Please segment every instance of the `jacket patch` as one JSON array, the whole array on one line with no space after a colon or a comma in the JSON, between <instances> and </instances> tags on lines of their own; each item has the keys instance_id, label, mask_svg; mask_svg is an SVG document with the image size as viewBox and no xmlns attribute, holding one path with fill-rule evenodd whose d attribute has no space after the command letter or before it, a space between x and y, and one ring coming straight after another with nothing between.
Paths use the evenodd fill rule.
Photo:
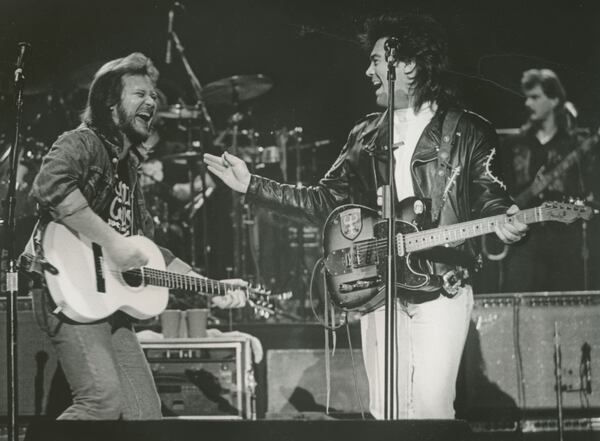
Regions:
<instances>
[{"instance_id":1,"label":"jacket patch","mask_svg":"<svg viewBox=\"0 0 600 441\"><path fill-rule=\"evenodd\" d=\"M486 176L490 178L494 182L498 184L502 189L506 190L507 188L503 181L501 179L494 175L491 169L492 167L492 162L496 154L496 148L492 148L486 159L485 164L485 172Z\"/></svg>"}]
</instances>

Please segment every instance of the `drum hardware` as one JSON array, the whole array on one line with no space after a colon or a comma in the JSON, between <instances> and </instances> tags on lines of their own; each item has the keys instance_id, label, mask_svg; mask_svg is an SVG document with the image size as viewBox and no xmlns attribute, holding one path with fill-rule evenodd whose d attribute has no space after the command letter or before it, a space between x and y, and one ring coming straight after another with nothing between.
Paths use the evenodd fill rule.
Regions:
<instances>
[{"instance_id":1,"label":"drum hardware","mask_svg":"<svg viewBox=\"0 0 600 441\"><path fill-rule=\"evenodd\" d=\"M201 110L197 105L191 106L179 104L175 104L168 107L167 109L157 112L157 117L169 119L178 119L180 120L185 119L198 120L202 118L202 114Z\"/></svg>"},{"instance_id":2,"label":"drum hardware","mask_svg":"<svg viewBox=\"0 0 600 441\"><path fill-rule=\"evenodd\" d=\"M272 87L273 83L269 78L262 74L256 74L254 75L236 75L218 80L207 84L204 89L204 98L208 104L217 105L229 105L236 108L238 104L258 97L269 91Z\"/></svg>"},{"instance_id":3,"label":"drum hardware","mask_svg":"<svg viewBox=\"0 0 600 441\"><path fill-rule=\"evenodd\" d=\"M173 113L177 119L188 121L188 143L190 151L196 151L200 156L205 152L203 142L211 143L215 136L215 131L212 119L206 107L207 100L206 95L212 94L211 89L206 90L201 84L193 70L185 53L185 49L177 33L174 29L173 21L174 15L173 8L169 12L169 23L166 60L167 65L171 62L171 45L175 47L193 90L195 99L195 104L193 108L184 107L175 109L171 108L165 114L171 117ZM205 271L208 272L209 252L207 227L208 221L206 209L202 213L203 226L202 231ZM197 157L185 158L188 166L188 171L192 201L196 197L194 185L196 174L196 167ZM206 135L202 141L194 145L191 135L191 123L194 119L202 122L203 130ZM196 233L193 220L190 220L191 244L191 263L194 267L196 263ZM200 167L198 174L202 183L201 189L202 199L206 200L206 171L205 167ZM217 93L217 97L223 94Z\"/></svg>"}]
</instances>

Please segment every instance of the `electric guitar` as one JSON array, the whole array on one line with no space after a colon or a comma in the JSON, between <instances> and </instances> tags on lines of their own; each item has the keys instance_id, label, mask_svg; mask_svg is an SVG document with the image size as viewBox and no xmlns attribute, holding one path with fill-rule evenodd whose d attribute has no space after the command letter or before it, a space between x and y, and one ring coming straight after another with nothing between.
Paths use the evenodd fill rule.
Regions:
<instances>
[{"instance_id":1,"label":"electric guitar","mask_svg":"<svg viewBox=\"0 0 600 441\"><path fill-rule=\"evenodd\" d=\"M567 155L551 170L547 173L538 173L533 181L527 188L517 195L515 199L516 204L520 207L526 206L537 196L542 192L553 182L563 175L569 169L577 163L581 157L592 149L599 141L599 134L597 133L584 141L575 149Z\"/></svg>"},{"instance_id":2,"label":"electric guitar","mask_svg":"<svg viewBox=\"0 0 600 441\"><path fill-rule=\"evenodd\" d=\"M387 257L387 221L379 216L378 211L359 205L344 205L334 210L325 221L323 238L325 279L333 303L344 310L366 312L371 311L384 304ZM426 250L433 251L434 247L454 245L467 239L494 232L495 226L513 222L517 219L526 224L548 221L570 223L580 218L590 219L593 213L591 208L582 205L552 202L547 202L538 207L522 210L513 216L501 215L420 231L428 217L427 209L429 201L412 197L398 203L396 224L397 288L401 291L439 291L441 285L433 283L433 263L422 255ZM442 247L440 251L448 250Z\"/></svg>"},{"instance_id":3,"label":"electric guitar","mask_svg":"<svg viewBox=\"0 0 600 441\"><path fill-rule=\"evenodd\" d=\"M260 288L192 276L188 276L166 271L165 261L158 247L148 238L141 236L132 236L149 258L148 264L142 268L121 272L104 252L101 246L61 224L50 221L45 230L41 242L44 253L44 276L51 296L57 306L57 310L76 322L87 323L104 319L118 310L122 311L137 319L147 319L158 315L166 308L169 297L169 288L177 288L192 291L210 297L224 294L228 291L239 289L245 292L249 304L256 309L264 309L268 312L273 312L263 299L273 297L270 292Z\"/></svg>"}]
</instances>

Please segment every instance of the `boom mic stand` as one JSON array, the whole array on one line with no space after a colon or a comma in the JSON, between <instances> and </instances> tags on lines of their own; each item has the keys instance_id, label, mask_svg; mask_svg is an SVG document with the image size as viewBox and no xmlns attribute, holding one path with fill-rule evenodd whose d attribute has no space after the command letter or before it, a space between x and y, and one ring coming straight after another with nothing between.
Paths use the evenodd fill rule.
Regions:
<instances>
[{"instance_id":1,"label":"boom mic stand","mask_svg":"<svg viewBox=\"0 0 600 441\"><path fill-rule=\"evenodd\" d=\"M397 62L396 53L397 42L395 38L388 38L385 43L385 57L388 64L388 122L388 184L383 187L383 218L388 221L387 238L387 264L385 306L385 357L384 380L384 420L391 420L396 418L396 383L397 377L396 340L396 257L395 224L395 202L396 200L394 155L394 109L395 105L394 94Z\"/></svg>"},{"instance_id":2,"label":"boom mic stand","mask_svg":"<svg viewBox=\"0 0 600 441\"><path fill-rule=\"evenodd\" d=\"M170 30L169 37L173 41L189 79L191 85L193 89L196 100L196 104L202 113L205 123L204 132L213 141L215 132L214 126L203 99L203 88L192 68L185 53L185 49L182 44L177 34L174 30ZM202 225L203 257L206 271L208 267L210 247L208 243L208 233L207 228L208 220L206 207L202 212ZM191 260L192 266L196 266L195 244L196 238L195 223L193 217L190 221L191 239L193 244ZM207 197L206 192L206 170L203 165L199 170L199 174L201 182L201 193L206 204ZM193 201L195 196L194 181L195 176L191 172L191 200ZM204 152L203 143L207 137L206 135L200 144L199 150L202 155Z\"/></svg>"},{"instance_id":3,"label":"boom mic stand","mask_svg":"<svg viewBox=\"0 0 600 441\"><path fill-rule=\"evenodd\" d=\"M19 140L23 100L23 87L24 77L23 73L25 52L30 45L21 41L18 45L19 51L14 77L16 95L15 104L16 108L15 125L15 138L10 154L10 177L5 206L5 218L7 222L6 246L8 261L8 269L6 274L7 296L7 381L8 441L18 441L18 424L17 420L18 410L17 367L17 309L18 281L18 269L15 240L16 236L15 212L16 204L16 177L20 152Z\"/></svg>"}]
</instances>

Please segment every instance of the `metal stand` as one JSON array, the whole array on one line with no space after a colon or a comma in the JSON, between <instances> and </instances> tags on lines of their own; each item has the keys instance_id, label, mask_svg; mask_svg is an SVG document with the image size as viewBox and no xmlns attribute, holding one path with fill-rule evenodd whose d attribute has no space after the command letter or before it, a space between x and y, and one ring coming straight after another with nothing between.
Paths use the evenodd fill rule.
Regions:
<instances>
[{"instance_id":1,"label":"metal stand","mask_svg":"<svg viewBox=\"0 0 600 441\"><path fill-rule=\"evenodd\" d=\"M559 441L563 441L564 431L563 406L562 399L563 388L562 381L562 359L559 333L558 328L558 322L554 322L554 342L555 348L554 355L555 371L556 391L557 413L557 422L559 434Z\"/></svg>"},{"instance_id":2,"label":"metal stand","mask_svg":"<svg viewBox=\"0 0 600 441\"><path fill-rule=\"evenodd\" d=\"M396 55L397 40L389 37L385 44L385 54L388 65L388 150L388 184L383 189L383 218L388 221L387 238L387 270L385 304L385 355L384 384L384 420L391 420L397 418L396 393L397 386L396 331L396 257L395 211L396 193L394 178L395 174L395 163L393 155L394 145L394 110L395 106L394 95L397 62Z\"/></svg>"},{"instance_id":3,"label":"metal stand","mask_svg":"<svg viewBox=\"0 0 600 441\"><path fill-rule=\"evenodd\" d=\"M14 78L16 94L15 139L10 154L10 177L5 206L5 216L7 228L6 241L6 246L8 261L8 270L6 274L7 294L7 396L8 422L8 441L18 441L18 408L17 341L17 324L18 266L15 246L16 230L15 218L16 200L16 177L20 152L19 139L23 101L23 82L24 78L23 71L25 52L29 44L23 42L18 44L19 52Z\"/></svg>"},{"instance_id":4,"label":"metal stand","mask_svg":"<svg viewBox=\"0 0 600 441\"><path fill-rule=\"evenodd\" d=\"M246 249L247 245L242 200L242 196L232 191L232 209L231 213L233 232L233 271L236 276L246 278ZM239 123L242 119L242 115L236 111L231 118L231 132L232 138L230 150L233 155L237 155L238 151ZM233 86L234 99L233 100L234 108L237 108L238 101L236 96L236 90Z\"/></svg>"},{"instance_id":5,"label":"metal stand","mask_svg":"<svg viewBox=\"0 0 600 441\"><path fill-rule=\"evenodd\" d=\"M203 98L203 90L202 86L194 72L185 54L185 50L176 32L172 29L169 36L172 40L179 54L183 65L188 76L196 98L196 104L203 116L205 123L203 130L207 136L199 144L200 153L203 153L203 144L206 138L213 140L215 132L212 120L206 108ZM208 244L207 223L207 211L205 208L202 213L203 219L202 235L204 248L203 247L204 264L208 267L210 248ZM191 250L192 254L190 262L194 268L196 265L196 250L195 246L196 234L193 217L190 222L192 241ZM202 167L199 174L201 178L202 189L201 190L203 198L206 204L206 188L205 171ZM195 195L193 180L191 183L191 192L192 202Z\"/></svg>"}]
</instances>

